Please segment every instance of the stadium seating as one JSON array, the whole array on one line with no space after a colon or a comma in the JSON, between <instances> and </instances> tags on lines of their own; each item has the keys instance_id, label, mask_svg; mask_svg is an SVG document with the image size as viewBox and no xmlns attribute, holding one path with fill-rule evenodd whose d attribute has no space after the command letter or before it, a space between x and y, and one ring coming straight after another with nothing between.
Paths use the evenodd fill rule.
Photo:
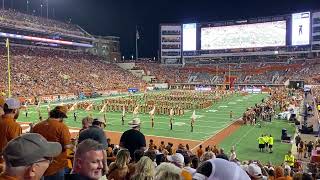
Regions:
<instances>
[{"instance_id":1,"label":"stadium seating","mask_svg":"<svg viewBox=\"0 0 320 180\"><path fill-rule=\"evenodd\" d=\"M48 33L59 33L75 35L80 36L85 36L85 34L80 28L75 25L69 23L65 23L58 21L30 15L26 14L13 10L5 10L1 9L0 12L0 23L2 26L9 27L21 28L22 27L23 29L28 28L31 30L43 31L43 30L47 32Z\"/></svg>"},{"instance_id":2,"label":"stadium seating","mask_svg":"<svg viewBox=\"0 0 320 180\"><path fill-rule=\"evenodd\" d=\"M35 48L36 47L20 47L16 46L11 48L12 80L12 89L13 95L29 97L30 96L35 96L59 94L72 93L77 94L83 91L89 91L126 90L131 87L136 87L138 88L146 86L142 80L135 77L129 72L122 69L114 64L106 63L101 60L101 58L87 54L82 52ZM6 89L7 79L7 66L5 61L1 61L0 66L0 86L2 89ZM0 50L0 54L5 54L5 49L3 46Z\"/></svg>"}]
</instances>

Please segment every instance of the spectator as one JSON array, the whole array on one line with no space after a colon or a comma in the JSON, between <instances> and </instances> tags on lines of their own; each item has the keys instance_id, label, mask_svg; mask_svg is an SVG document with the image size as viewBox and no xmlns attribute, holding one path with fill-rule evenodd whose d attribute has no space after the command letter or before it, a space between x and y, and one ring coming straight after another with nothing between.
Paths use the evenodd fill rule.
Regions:
<instances>
[{"instance_id":1,"label":"spectator","mask_svg":"<svg viewBox=\"0 0 320 180\"><path fill-rule=\"evenodd\" d=\"M104 149L107 149L108 145L107 143L107 139L104 131L102 130L104 129L106 125L103 119L97 118L95 118L92 123L92 124L93 125L79 133L78 143L80 143L84 140L88 139L92 139L98 142L104 146Z\"/></svg>"},{"instance_id":2,"label":"spectator","mask_svg":"<svg viewBox=\"0 0 320 180\"><path fill-rule=\"evenodd\" d=\"M67 116L66 114L68 109L64 106L56 106L54 109L49 112L49 119L46 120L39 123L34 126L33 131L34 133L38 133L40 134L49 141L54 142L58 142L60 143L62 147L62 151L60 155L54 158L54 161L50 164L48 168L44 174L44 180L61 179L63 179L65 172L65 168L67 168L67 149L72 149L71 138L70 131L69 133L69 128L63 123L63 119L68 117Z\"/></svg>"},{"instance_id":3,"label":"spectator","mask_svg":"<svg viewBox=\"0 0 320 180\"><path fill-rule=\"evenodd\" d=\"M197 157L200 158L202 157L200 156L202 156L204 152L202 148L202 145L200 145L197 151Z\"/></svg>"},{"instance_id":4,"label":"spectator","mask_svg":"<svg viewBox=\"0 0 320 180\"><path fill-rule=\"evenodd\" d=\"M182 176L184 180L190 180L192 179L192 175L188 170L184 169L184 156L182 154L178 153L175 154L171 156L167 156L168 161L172 163L176 166L180 168L181 170L181 176Z\"/></svg>"},{"instance_id":5,"label":"spectator","mask_svg":"<svg viewBox=\"0 0 320 180\"><path fill-rule=\"evenodd\" d=\"M126 149L121 149L117 154L115 162L112 162L109 167L108 178L109 179L119 180L128 179L129 173L129 169L128 165L130 161L130 152Z\"/></svg>"},{"instance_id":6,"label":"spectator","mask_svg":"<svg viewBox=\"0 0 320 180\"><path fill-rule=\"evenodd\" d=\"M185 163L184 169L188 171L192 176L196 173L196 169L191 167L191 158L188 152L187 154L183 154L184 160L184 165Z\"/></svg>"},{"instance_id":7,"label":"spectator","mask_svg":"<svg viewBox=\"0 0 320 180\"><path fill-rule=\"evenodd\" d=\"M204 162L211 159L215 159L216 157L214 153L210 151L209 151L207 152L206 152L201 156L200 161L203 162Z\"/></svg>"},{"instance_id":8,"label":"spectator","mask_svg":"<svg viewBox=\"0 0 320 180\"><path fill-rule=\"evenodd\" d=\"M49 165L52 157L58 156L61 152L62 148L60 144L55 142L48 142L45 138L38 134L34 133L28 133L20 136L10 141L6 146L3 152L3 156L5 161L6 169L5 167L5 172L0 175L0 180L19 179L25 179L40 180L40 179Z\"/></svg>"},{"instance_id":9,"label":"spectator","mask_svg":"<svg viewBox=\"0 0 320 180\"><path fill-rule=\"evenodd\" d=\"M108 147L107 150L106 154L107 152L107 164L110 165L110 163L115 161L116 158L111 147Z\"/></svg>"},{"instance_id":10,"label":"spectator","mask_svg":"<svg viewBox=\"0 0 320 180\"><path fill-rule=\"evenodd\" d=\"M261 167L260 167L255 163L251 163L248 167L247 173L248 173L251 178L251 180L264 180L264 179L266 180L267 178L265 175L264 177L262 171Z\"/></svg>"},{"instance_id":11,"label":"spectator","mask_svg":"<svg viewBox=\"0 0 320 180\"><path fill-rule=\"evenodd\" d=\"M0 94L0 118L4 113L3 108L6 100L5 100L4 96L1 96Z\"/></svg>"},{"instance_id":12,"label":"spectator","mask_svg":"<svg viewBox=\"0 0 320 180\"><path fill-rule=\"evenodd\" d=\"M213 147L213 148L212 152L216 155L220 154L219 153L219 150L215 144Z\"/></svg>"},{"instance_id":13,"label":"spectator","mask_svg":"<svg viewBox=\"0 0 320 180\"><path fill-rule=\"evenodd\" d=\"M181 170L181 169L174 165L173 164L164 162L165 163L161 163L158 167L157 165L155 176L155 180L182 180L181 176L180 178Z\"/></svg>"},{"instance_id":14,"label":"spectator","mask_svg":"<svg viewBox=\"0 0 320 180\"><path fill-rule=\"evenodd\" d=\"M114 144L111 143L111 139L109 138L107 138L107 142L109 148L110 146L113 150L114 148Z\"/></svg>"},{"instance_id":15,"label":"spectator","mask_svg":"<svg viewBox=\"0 0 320 180\"><path fill-rule=\"evenodd\" d=\"M205 162L200 165L197 169L197 171L193 178L195 180L202 180L207 179L211 180L215 179L232 180L250 180L250 178L245 171L240 168L240 166L236 165L236 164L223 159L217 158L212 160L212 159Z\"/></svg>"},{"instance_id":16,"label":"spectator","mask_svg":"<svg viewBox=\"0 0 320 180\"><path fill-rule=\"evenodd\" d=\"M191 167L195 169L199 166L199 158L194 155L192 155L194 156L190 158L192 159L191 162Z\"/></svg>"},{"instance_id":17,"label":"spectator","mask_svg":"<svg viewBox=\"0 0 320 180\"><path fill-rule=\"evenodd\" d=\"M154 178L155 171L155 167L153 161L149 158L145 156L143 156L138 162L136 165L135 169L135 173L132 177L131 180L153 180Z\"/></svg>"},{"instance_id":18,"label":"spectator","mask_svg":"<svg viewBox=\"0 0 320 180\"><path fill-rule=\"evenodd\" d=\"M93 120L94 119L90 117L86 117L82 119L82 129L80 129L79 133L88 128L92 125Z\"/></svg>"},{"instance_id":19,"label":"spectator","mask_svg":"<svg viewBox=\"0 0 320 180\"><path fill-rule=\"evenodd\" d=\"M238 161L236 153L234 148L232 148L230 152L231 152L230 155L230 161Z\"/></svg>"},{"instance_id":20,"label":"spectator","mask_svg":"<svg viewBox=\"0 0 320 180\"><path fill-rule=\"evenodd\" d=\"M8 99L7 99L3 107L4 115L3 114L0 118L0 152L2 152L9 141L17 137L22 133L22 129L21 127L16 121L19 115L20 102L16 99L10 98ZM4 162L3 161L1 157L0 159L0 163Z\"/></svg>"},{"instance_id":21,"label":"spectator","mask_svg":"<svg viewBox=\"0 0 320 180\"><path fill-rule=\"evenodd\" d=\"M220 150L220 154L219 154L215 157L218 158L224 159L228 161L229 160L228 156L224 153L224 149L222 147Z\"/></svg>"},{"instance_id":22,"label":"spectator","mask_svg":"<svg viewBox=\"0 0 320 180\"><path fill-rule=\"evenodd\" d=\"M132 158L134 153L136 149L141 149L145 150L146 146L146 142L145 137L140 131L140 119L136 118L135 118L128 124L130 125L132 129L125 131L122 135L120 139L120 147L128 149L130 153L130 155Z\"/></svg>"},{"instance_id":23,"label":"spectator","mask_svg":"<svg viewBox=\"0 0 320 180\"><path fill-rule=\"evenodd\" d=\"M103 145L96 141L91 139L86 139L79 143L78 145L75 154L74 158L72 174L66 174L65 177L66 180L79 180L83 179L98 180L107 172L105 172L106 164L106 159Z\"/></svg>"}]
</instances>

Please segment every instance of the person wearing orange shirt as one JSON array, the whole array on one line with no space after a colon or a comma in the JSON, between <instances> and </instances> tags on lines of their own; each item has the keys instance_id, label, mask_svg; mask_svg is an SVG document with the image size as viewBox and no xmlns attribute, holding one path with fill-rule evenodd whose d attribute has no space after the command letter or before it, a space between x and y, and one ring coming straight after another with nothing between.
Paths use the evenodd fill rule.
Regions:
<instances>
[{"instance_id":1,"label":"person wearing orange shirt","mask_svg":"<svg viewBox=\"0 0 320 180\"><path fill-rule=\"evenodd\" d=\"M3 107L4 114L1 116L0 121L0 135L1 133L0 140L0 153L2 152L9 141L17 137L22 133L22 129L20 125L16 122L16 120L19 116L19 109L21 105L18 99L10 98L8 99L7 99ZM4 161L0 158L0 163Z\"/></svg>"},{"instance_id":2,"label":"person wearing orange shirt","mask_svg":"<svg viewBox=\"0 0 320 180\"><path fill-rule=\"evenodd\" d=\"M198 150L197 151L197 157L200 158L203 154L204 152L202 148L202 145L200 145Z\"/></svg>"},{"instance_id":3,"label":"person wearing orange shirt","mask_svg":"<svg viewBox=\"0 0 320 180\"><path fill-rule=\"evenodd\" d=\"M53 161L49 166L44 175L44 180L56 180L64 178L65 170L68 166L67 155L67 149L73 148L71 141L71 136L68 127L63 123L63 119L67 117L67 107L63 106L57 106L52 110L50 111L48 119L39 123L34 126L33 131L34 133L38 133L42 135L45 139L51 142L56 142L60 143L62 147L62 151L59 156L55 157Z\"/></svg>"}]
</instances>

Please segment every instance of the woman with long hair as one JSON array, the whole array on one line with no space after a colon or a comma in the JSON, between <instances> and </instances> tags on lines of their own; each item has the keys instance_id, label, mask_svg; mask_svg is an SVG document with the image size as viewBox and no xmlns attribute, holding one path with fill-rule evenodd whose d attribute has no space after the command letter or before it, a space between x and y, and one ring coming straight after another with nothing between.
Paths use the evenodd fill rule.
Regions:
<instances>
[{"instance_id":1,"label":"woman with long hair","mask_svg":"<svg viewBox=\"0 0 320 180\"><path fill-rule=\"evenodd\" d=\"M130 161L130 152L126 149L122 149L117 153L115 162L112 162L110 165L108 175L108 179L112 180L125 180L130 179L129 174L129 170L128 165Z\"/></svg>"},{"instance_id":2,"label":"woman with long hair","mask_svg":"<svg viewBox=\"0 0 320 180\"><path fill-rule=\"evenodd\" d=\"M131 180L153 180L154 178L155 171L155 167L153 162L149 157L145 156L143 156L138 162L136 165L135 169L135 173L132 177Z\"/></svg>"}]
</instances>

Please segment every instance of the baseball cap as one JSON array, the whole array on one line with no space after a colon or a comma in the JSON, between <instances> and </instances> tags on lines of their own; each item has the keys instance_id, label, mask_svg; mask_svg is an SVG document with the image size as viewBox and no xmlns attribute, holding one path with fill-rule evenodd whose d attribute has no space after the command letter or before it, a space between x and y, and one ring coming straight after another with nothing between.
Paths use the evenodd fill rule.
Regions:
<instances>
[{"instance_id":1,"label":"baseball cap","mask_svg":"<svg viewBox=\"0 0 320 180\"><path fill-rule=\"evenodd\" d=\"M5 103L6 105L7 103L8 109L19 109L21 106L21 104L19 100L14 98L8 98Z\"/></svg>"},{"instance_id":2,"label":"baseball cap","mask_svg":"<svg viewBox=\"0 0 320 180\"><path fill-rule=\"evenodd\" d=\"M104 119L100 118L94 118L92 124L99 123L103 123L105 126L106 124L105 122Z\"/></svg>"},{"instance_id":3,"label":"baseball cap","mask_svg":"<svg viewBox=\"0 0 320 180\"><path fill-rule=\"evenodd\" d=\"M10 141L5 148L2 154L3 154L4 158L12 167L25 166L34 163L43 158L50 157L54 157L58 156L61 152L62 151L62 147L60 143L56 142L48 142L44 137L39 134L35 133L26 133Z\"/></svg>"},{"instance_id":4,"label":"baseball cap","mask_svg":"<svg viewBox=\"0 0 320 180\"><path fill-rule=\"evenodd\" d=\"M171 156L167 156L168 161L169 161L176 164L180 166L184 166L184 158L182 154L181 153L177 153Z\"/></svg>"},{"instance_id":5,"label":"baseball cap","mask_svg":"<svg viewBox=\"0 0 320 180\"><path fill-rule=\"evenodd\" d=\"M257 164L253 163L252 163L248 166L247 170L248 174L253 177L256 178L262 178L262 173L261 169Z\"/></svg>"}]
</instances>

